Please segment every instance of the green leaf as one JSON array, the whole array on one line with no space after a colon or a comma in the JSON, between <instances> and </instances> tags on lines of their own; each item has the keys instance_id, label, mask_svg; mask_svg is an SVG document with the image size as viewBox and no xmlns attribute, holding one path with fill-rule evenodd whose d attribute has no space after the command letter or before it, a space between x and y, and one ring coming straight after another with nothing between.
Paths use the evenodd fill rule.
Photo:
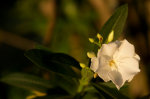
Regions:
<instances>
[{"instance_id":1,"label":"green leaf","mask_svg":"<svg viewBox=\"0 0 150 99\"><path fill-rule=\"evenodd\" d=\"M103 95L97 91L94 87L90 85L91 86L86 87L85 90L85 96L84 94L83 99L105 99Z\"/></svg>"},{"instance_id":2,"label":"green leaf","mask_svg":"<svg viewBox=\"0 0 150 99\"><path fill-rule=\"evenodd\" d=\"M39 77L32 75L21 73L12 73L14 74L10 74L1 78L0 81L4 82L2 83L7 83L7 84L22 88L30 90L34 90L42 92L45 92L47 89L52 88L53 88L52 84L48 81Z\"/></svg>"},{"instance_id":3,"label":"green leaf","mask_svg":"<svg viewBox=\"0 0 150 99\"><path fill-rule=\"evenodd\" d=\"M106 42L107 39L109 34L113 29L114 33L114 39L113 40L119 39L118 38L122 32L124 27L124 25L126 21L128 13L128 5L124 5L122 6L117 9L116 10L106 23L104 25L100 31L100 33L101 33L103 37L103 41Z\"/></svg>"},{"instance_id":4,"label":"green leaf","mask_svg":"<svg viewBox=\"0 0 150 99\"><path fill-rule=\"evenodd\" d=\"M57 94L58 95L52 95L50 96L38 97L34 99L74 99L70 96L65 96Z\"/></svg>"},{"instance_id":5,"label":"green leaf","mask_svg":"<svg viewBox=\"0 0 150 99\"><path fill-rule=\"evenodd\" d=\"M27 90L23 90L22 88L16 87L9 87L9 89L7 93L7 97L8 95L7 99L26 99L26 98L30 93L31 95L31 92ZM0 97L0 99L1 99L1 98Z\"/></svg>"},{"instance_id":6,"label":"green leaf","mask_svg":"<svg viewBox=\"0 0 150 99\"><path fill-rule=\"evenodd\" d=\"M34 48L37 49L46 50L44 51L49 51L50 53L50 49L42 45L38 44L36 44Z\"/></svg>"},{"instance_id":7,"label":"green leaf","mask_svg":"<svg viewBox=\"0 0 150 99\"><path fill-rule=\"evenodd\" d=\"M76 68L80 69L80 67L79 62L75 60L75 59L68 55L61 53L52 53L48 51L39 49L34 49L27 51L25 54L25 56L35 64L38 66L43 68L49 71L51 71L62 74L67 76L74 77L78 77L76 78L80 77L80 75L76 75L78 74L74 72L72 68L72 66L76 67Z\"/></svg>"},{"instance_id":8,"label":"green leaf","mask_svg":"<svg viewBox=\"0 0 150 99\"><path fill-rule=\"evenodd\" d=\"M107 98L112 99L129 99L129 96L127 96L123 93L121 92L126 92L127 93L128 92L127 87L127 85L121 88L119 91L117 90L112 82L108 82L106 83L97 83L99 84L92 83L93 86L101 93L102 93L103 96L107 99Z\"/></svg>"},{"instance_id":9,"label":"green leaf","mask_svg":"<svg viewBox=\"0 0 150 99\"><path fill-rule=\"evenodd\" d=\"M79 83L77 80L78 79L68 77L64 75L55 75L54 82L55 83L60 87L70 94L71 95L73 96L74 95L77 93L77 90Z\"/></svg>"},{"instance_id":10,"label":"green leaf","mask_svg":"<svg viewBox=\"0 0 150 99\"><path fill-rule=\"evenodd\" d=\"M91 92L87 92L86 95L81 99L105 99L103 96L97 93Z\"/></svg>"},{"instance_id":11,"label":"green leaf","mask_svg":"<svg viewBox=\"0 0 150 99\"><path fill-rule=\"evenodd\" d=\"M42 92L47 92L45 91L52 89L50 88L54 88L58 87L63 89L68 93L71 95L75 95L75 94L77 91L78 86L78 82L77 80L73 78L69 78L66 76L54 74L55 75L51 75L50 80L46 80L36 76L22 73L12 73L14 74L10 74L1 78L0 81L7 84L21 88L29 90L34 90Z\"/></svg>"}]
</instances>

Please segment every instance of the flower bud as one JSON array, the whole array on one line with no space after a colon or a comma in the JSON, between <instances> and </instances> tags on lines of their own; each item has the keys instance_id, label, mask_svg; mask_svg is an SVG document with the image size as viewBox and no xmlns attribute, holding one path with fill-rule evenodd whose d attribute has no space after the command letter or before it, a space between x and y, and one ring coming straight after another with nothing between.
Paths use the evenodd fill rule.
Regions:
<instances>
[{"instance_id":1,"label":"flower bud","mask_svg":"<svg viewBox=\"0 0 150 99\"><path fill-rule=\"evenodd\" d=\"M84 63L80 63L80 67L83 68L87 67L86 66Z\"/></svg>"},{"instance_id":2,"label":"flower bud","mask_svg":"<svg viewBox=\"0 0 150 99\"><path fill-rule=\"evenodd\" d=\"M103 39L103 38L98 32L97 37L98 38L101 43Z\"/></svg>"},{"instance_id":3,"label":"flower bud","mask_svg":"<svg viewBox=\"0 0 150 99\"><path fill-rule=\"evenodd\" d=\"M114 31L112 30L108 36L107 43L111 42L113 40L114 36Z\"/></svg>"},{"instance_id":4,"label":"flower bud","mask_svg":"<svg viewBox=\"0 0 150 99\"><path fill-rule=\"evenodd\" d=\"M92 43L94 43L94 39L93 38L89 38L89 41Z\"/></svg>"},{"instance_id":5,"label":"flower bud","mask_svg":"<svg viewBox=\"0 0 150 99\"><path fill-rule=\"evenodd\" d=\"M95 53L93 52L87 52L87 56L90 58L95 57Z\"/></svg>"}]
</instances>

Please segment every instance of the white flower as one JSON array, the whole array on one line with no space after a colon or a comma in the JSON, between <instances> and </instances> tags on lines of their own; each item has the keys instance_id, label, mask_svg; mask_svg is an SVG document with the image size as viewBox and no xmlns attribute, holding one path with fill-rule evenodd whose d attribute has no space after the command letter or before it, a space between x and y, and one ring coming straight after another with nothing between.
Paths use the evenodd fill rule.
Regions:
<instances>
[{"instance_id":1,"label":"white flower","mask_svg":"<svg viewBox=\"0 0 150 99\"><path fill-rule=\"evenodd\" d=\"M103 44L101 48L98 52L97 57L92 57L91 60L91 64L90 68L96 73L97 73L99 77L100 77L106 82L111 80L116 86L118 90L119 89L123 86L126 81L131 81L134 76L139 72L140 72L139 66L139 62L140 58L135 52L134 46L127 41L128 40L125 40L121 41L116 41L111 43L105 44Z\"/></svg>"}]
</instances>

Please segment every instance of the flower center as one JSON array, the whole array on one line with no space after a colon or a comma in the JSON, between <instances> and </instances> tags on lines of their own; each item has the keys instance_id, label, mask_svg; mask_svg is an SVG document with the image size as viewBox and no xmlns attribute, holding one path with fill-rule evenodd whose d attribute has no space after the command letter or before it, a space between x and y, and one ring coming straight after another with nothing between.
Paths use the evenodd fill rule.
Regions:
<instances>
[{"instance_id":1,"label":"flower center","mask_svg":"<svg viewBox=\"0 0 150 99\"><path fill-rule=\"evenodd\" d=\"M109 62L109 66L110 66L112 70L116 70L117 68L117 66L114 60L110 60Z\"/></svg>"}]
</instances>

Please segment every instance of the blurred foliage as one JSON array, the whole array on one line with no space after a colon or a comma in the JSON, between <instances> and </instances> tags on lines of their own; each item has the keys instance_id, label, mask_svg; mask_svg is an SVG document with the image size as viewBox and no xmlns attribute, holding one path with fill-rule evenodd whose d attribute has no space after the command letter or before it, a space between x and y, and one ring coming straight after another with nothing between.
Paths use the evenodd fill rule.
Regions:
<instances>
[{"instance_id":1,"label":"blurred foliage","mask_svg":"<svg viewBox=\"0 0 150 99\"><path fill-rule=\"evenodd\" d=\"M50 79L49 75L54 75L54 73L47 73L47 71L41 69L36 67L24 56L24 51L30 49L34 47L30 47L26 49L22 48L17 43L24 44L22 38L32 41L26 44L30 45L34 42L46 46L50 51L69 54L77 59L77 61L86 63L87 65L89 60L86 55L86 51L96 50L93 45L89 43L88 38L93 37L96 33L100 32L100 28L102 25L102 21L106 21L109 16L108 14L107 17L105 12L109 12L111 16L111 14L115 9L117 7L127 2L129 6L129 15L127 21L126 29L124 36L135 45L137 53L141 56L141 62L142 70L146 76L148 80L146 80L149 85L150 79L150 60L149 62L150 54L150 23L149 19L150 15L150 4L149 0L99 0L95 0L95 3L90 0L35 0L2 0L0 4L0 53L1 57L0 68L0 77L16 72L20 72L24 73L37 76L46 79ZM5 85L4 83L0 83L0 86L3 91L0 94L0 99L22 99L31 93L29 91L14 87ZM57 75L57 77L52 77L51 79L57 78L62 78L58 84L59 88L55 88L47 91L50 93L53 92L53 97L57 96L56 93L60 93L59 94L61 98L63 94L64 99L71 98L68 95L68 91L72 84L69 85L70 87L64 91L64 86L61 82L63 82L65 78L62 77L62 75ZM133 92L132 91L133 97L140 97L149 94L149 87L146 86L147 89L141 90L142 85L146 85L143 83L134 82L136 83L139 91ZM85 97L94 97L92 96L104 97L100 94L96 94L95 88L91 87L91 89ZM13 38L10 41L11 35L16 35L19 39ZM102 19L102 15L103 16L106 16L106 19ZM68 80L65 84L70 83ZM101 5L97 5L104 1ZM99 86L96 87L98 90ZM11 34L9 36L6 34ZM103 9L107 7L107 9Z\"/></svg>"},{"instance_id":2,"label":"blurred foliage","mask_svg":"<svg viewBox=\"0 0 150 99\"><path fill-rule=\"evenodd\" d=\"M13 6L11 3L9 4L9 2L3 1L1 4L4 10L5 9L6 9L6 12L1 12L1 16L2 14L0 21L1 19L1 28L10 32L16 33L20 35L29 35L29 33L37 35L42 35L44 33L46 26L46 19L41 14L39 10L38 3L39 5L39 0L32 0L28 1L24 0L20 0L12 2L13 4ZM8 4L11 5L11 7L9 8L5 8L5 6L4 7L3 2L6 6Z\"/></svg>"}]
</instances>

